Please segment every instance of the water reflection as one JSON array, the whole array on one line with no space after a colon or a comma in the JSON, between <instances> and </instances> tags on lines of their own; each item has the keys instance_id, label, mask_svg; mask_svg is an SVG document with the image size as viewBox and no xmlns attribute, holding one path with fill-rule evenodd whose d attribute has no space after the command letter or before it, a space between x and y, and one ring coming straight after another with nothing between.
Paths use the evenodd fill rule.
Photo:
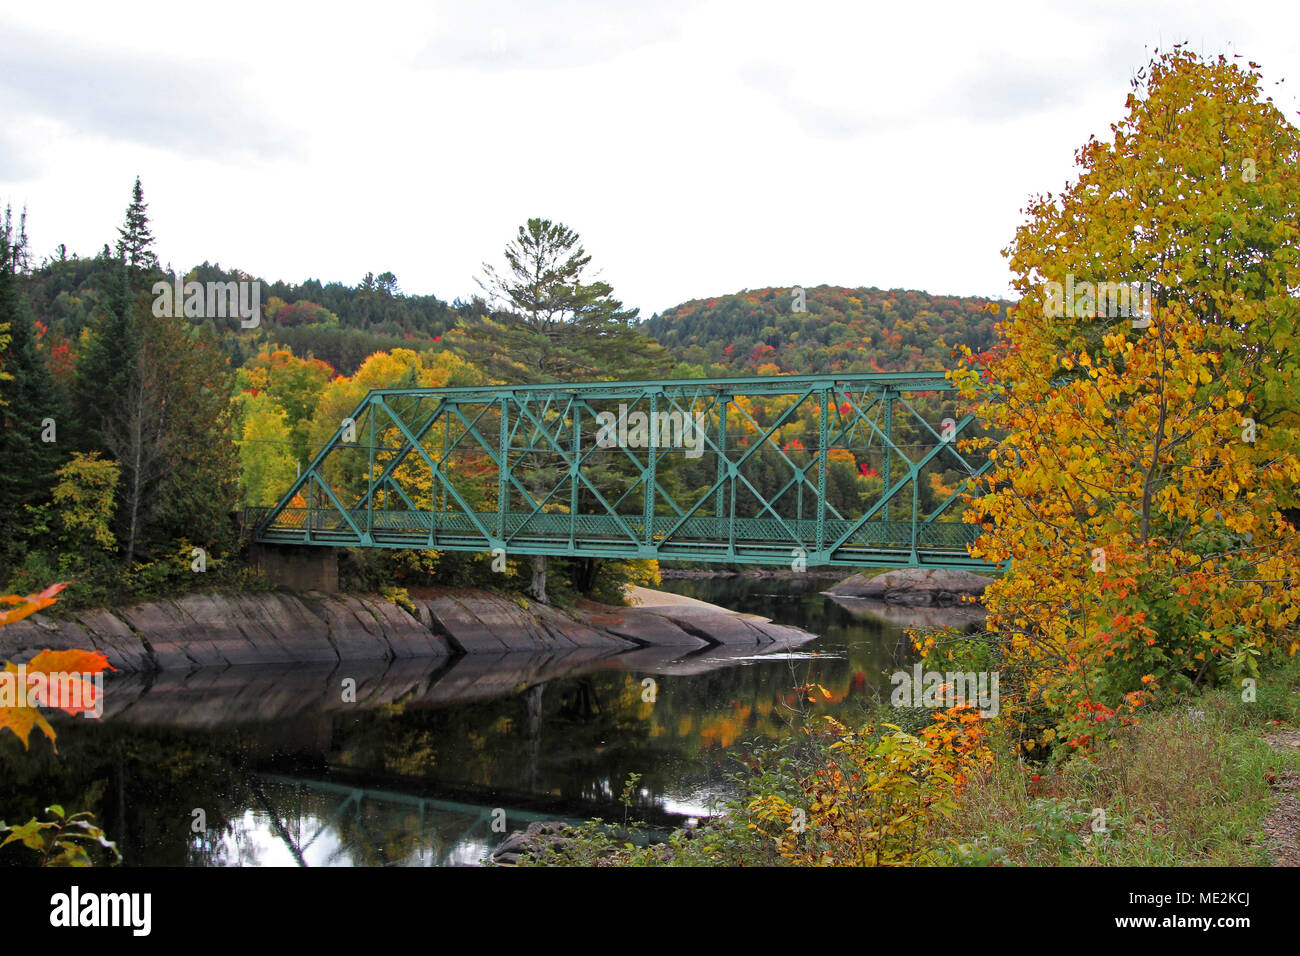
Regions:
<instances>
[{"instance_id":1,"label":"water reflection","mask_svg":"<svg viewBox=\"0 0 1300 956\"><path fill-rule=\"evenodd\" d=\"M642 774L631 814L659 825L708 812L714 799L728 794L734 754L745 740L786 734L795 708L809 706L853 721L878 693L888 695L887 673L908 660L900 623L843 607L817 593L825 582L716 579L673 583L672 589L807 629L820 637L799 647L731 648L696 653L659 649L614 653L587 649L536 655L469 656L446 664L411 661L340 667L237 668L155 678L125 674L109 679L104 720L59 719L59 754L35 739L28 753L9 734L1 742L0 806L6 819L25 819L52 801L95 812L130 864L213 866L248 865L438 865L479 862L502 840L491 811L503 811L507 830L521 829L534 819L622 818L620 794L629 773ZM822 684L832 695L827 701L805 706L792 688L809 680ZM343 698L344 679L356 682L355 702ZM0 852L0 861L21 861L11 846Z\"/></svg>"}]
</instances>

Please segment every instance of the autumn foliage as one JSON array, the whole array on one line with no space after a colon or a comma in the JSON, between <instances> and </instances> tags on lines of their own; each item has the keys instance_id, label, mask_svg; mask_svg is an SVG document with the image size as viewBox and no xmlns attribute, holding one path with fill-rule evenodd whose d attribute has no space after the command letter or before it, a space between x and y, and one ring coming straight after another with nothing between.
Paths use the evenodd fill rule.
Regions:
<instances>
[{"instance_id":1,"label":"autumn foliage","mask_svg":"<svg viewBox=\"0 0 1300 956\"><path fill-rule=\"evenodd\" d=\"M76 683L76 702L42 700L38 697L30 702L44 706L56 705L71 716L96 709L99 702L95 685L85 678L112 669L104 652L72 649L57 651L47 649L37 654L22 667L27 676L44 675L46 688L55 674L60 676L65 686ZM25 705L25 701L20 703L6 701L0 704L0 730L9 729L28 747L31 729L39 728L53 744L56 738L55 732L37 707ZM0 613L0 626L14 623L54 604L58 595L67 585L60 582L38 593L25 596L9 595L0 596L0 604L9 605L9 609ZM6 661L2 672L16 675L20 673L18 665Z\"/></svg>"},{"instance_id":2,"label":"autumn foliage","mask_svg":"<svg viewBox=\"0 0 1300 956\"><path fill-rule=\"evenodd\" d=\"M1300 597L1300 536L1287 516L1300 486L1299 341L1295 290L1300 284L1300 135L1260 93L1258 73L1218 60L1206 62L1177 50L1158 59L1138 81L1112 142L1092 140L1079 152L1080 178L1062 195L1037 198L1008 253L1022 300L998 327L998 344L953 375L976 403L974 411L1005 436L991 453L996 462L968 519L985 522L974 554L1012 566L985 594L989 630L1002 642L1023 710L1051 714L1046 730L1025 744L1049 742L1059 734L1080 747L1158 698L1207 682L1249 677L1271 654L1296 652ZM1098 290L1104 283L1149 283L1150 308L1118 315L1085 295L1054 309L1048 283Z\"/></svg>"},{"instance_id":3,"label":"autumn foliage","mask_svg":"<svg viewBox=\"0 0 1300 956\"><path fill-rule=\"evenodd\" d=\"M929 839L934 822L953 813L960 790L971 772L992 762L982 716L966 705L938 712L931 725L912 735L893 725L883 725L883 734L870 727L855 732L829 716L809 730L821 759L811 761L797 776L798 802L772 792L753 798L747 809L751 819L748 827L769 837L783 861L796 865L864 866L921 864L941 861L934 853L947 851Z\"/></svg>"},{"instance_id":4,"label":"autumn foliage","mask_svg":"<svg viewBox=\"0 0 1300 956\"><path fill-rule=\"evenodd\" d=\"M94 862L86 844L96 844L109 854L112 863L121 862L121 855L116 846L93 821L94 815L89 812L67 813L61 805L53 804L45 809L48 819L31 818L24 824L10 827L0 819L0 848L17 842L37 853L41 866L92 866ZM102 652L79 650L52 651L47 649L39 653L23 666L24 675L44 675L47 689L54 674L65 687L70 680L77 684L77 701L33 700L38 705L59 704L59 708L71 715L96 710L100 703L95 685L85 678L113 669ZM56 733L37 707L26 706L26 701L0 704L0 730L9 729L28 747L31 730L38 727L54 745ZM0 626L13 623L54 604L66 584L58 583L39 593L25 596L0 595L0 604L10 605L10 609L0 614ZM18 675L19 666L6 662L2 672Z\"/></svg>"}]
</instances>

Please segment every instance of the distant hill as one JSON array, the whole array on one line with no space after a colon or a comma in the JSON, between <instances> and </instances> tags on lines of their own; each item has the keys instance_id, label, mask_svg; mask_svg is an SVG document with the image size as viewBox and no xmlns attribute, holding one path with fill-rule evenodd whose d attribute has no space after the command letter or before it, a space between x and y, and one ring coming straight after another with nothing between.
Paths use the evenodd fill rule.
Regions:
<instances>
[{"instance_id":1,"label":"distant hill","mask_svg":"<svg viewBox=\"0 0 1300 956\"><path fill-rule=\"evenodd\" d=\"M262 324L253 330L241 328L238 317L205 320L221 338L231 364L237 366L271 344L287 347L300 356L310 353L344 374L352 374L369 355L379 350L440 348L441 337L464 315L478 314L482 306L458 301L449 303L433 295L406 295L398 289L395 275L382 272L378 277L368 274L355 286L310 280L300 283L262 281L260 304ZM21 280L41 332L55 349L75 349L81 331L92 324L92 317L106 306L115 265L106 247L98 256L85 258L74 256L46 261ZM185 274L186 281L217 282L256 278L206 261Z\"/></svg>"},{"instance_id":2,"label":"distant hill","mask_svg":"<svg viewBox=\"0 0 1300 956\"><path fill-rule=\"evenodd\" d=\"M751 290L683 303L642 323L643 330L668 348L681 365L676 374L716 374L720 365L723 374L784 373L811 373L930 370L952 366L951 351L961 344L980 352L993 345L993 327L999 316L988 311L988 298L937 295L918 291L820 286L804 290L804 311L795 311L797 303L791 287Z\"/></svg>"},{"instance_id":3,"label":"distant hill","mask_svg":"<svg viewBox=\"0 0 1300 956\"><path fill-rule=\"evenodd\" d=\"M678 363L674 376L691 377L783 373L910 371L951 367L952 348L964 344L979 352L992 346L995 316L984 298L936 295L918 291L820 286L804 290L804 311L794 312L795 300L789 287L752 290L684 303L641 323L639 328L666 347ZM461 318L482 313L483 302L444 301L433 295L405 295L390 272L367 276L355 286L310 280L300 283L264 282L261 291L262 324L257 329L241 329L237 317L205 321L214 327L233 366L272 346L287 347L299 356L312 355L348 376L373 352L398 348L441 350L443 336ZM106 249L97 257L48 260L22 280L41 333L56 356L76 349L80 334L105 305L114 265ZM185 274L188 281L228 281L253 277L206 262Z\"/></svg>"}]
</instances>

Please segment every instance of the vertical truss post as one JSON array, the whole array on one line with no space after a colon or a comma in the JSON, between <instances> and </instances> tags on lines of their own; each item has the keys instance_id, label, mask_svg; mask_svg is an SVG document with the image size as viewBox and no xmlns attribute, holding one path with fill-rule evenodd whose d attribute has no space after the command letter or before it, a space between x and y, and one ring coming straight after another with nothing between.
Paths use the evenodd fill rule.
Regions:
<instances>
[{"instance_id":1,"label":"vertical truss post","mask_svg":"<svg viewBox=\"0 0 1300 956\"><path fill-rule=\"evenodd\" d=\"M438 501L433 489L441 487L442 483L440 480L442 460L440 455L435 461L435 456L429 454L430 473L430 490L428 507L429 515L428 549L435 548L439 524L438 519ZM422 402L417 402L416 407L422 409ZM424 441L421 436L420 441Z\"/></svg>"},{"instance_id":2,"label":"vertical truss post","mask_svg":"<svg viewBox=\"0 0 1300 956\"><path fill-rule=\"evenodd\" d=\"M658 444L657 411L657 393L652 391L649 397L649 414L650 432L648 446L648 461L643 473L644 501L644 520L645 544L647 548L654 548L654 523L657 452Z\"/></svg>"},{"instance_id":3,"label":"vertical truss post","mask_svg":"<svg viewBox=\"0 0 1300 956\"><path fill-rule=\"evenodd\" d=\"M719 417L718 431L717 488L715 507L715 516L718 520L718 531L721 532L721 519L725 516L724 505L724 498L727 457L726 453L727 443L727 406L729 402L729 398L719 395L717 406Z\"/></svg>"},{"instance_id":4,"label":"vertical truss post","mask_svg":"<svg viewBox=\"0 0 1300 956\"><path fill-rule=\"evenodd\" d=\"M894 393L886 386L882 393L882 397L884 409L883 424L883 431L886 439L882 446L883 460L881 472L882 478L882 494L886 494L891 487L892 457L893 441L894 437L893 428L893 413ZM887 500L881 510L881 519L887 529L889 520L890 504ZM886 536L883 540L888 541L887 531Z\"/></svg>"},{"instance_id":5,"label":"vertical truss post","mask_svg":"<svg viewBox=\"0 0 1300 956\"><path fill-rule=\"evenodd\" d=\"M450 453L451 443L451 416L447 414L444 406L442 413L444 418L444 441L442 451L442 457L445 458ZM446 481L439 482L439 507L440 513L445 513L447 508L446 503L447 498L446 485Z\"/></svg>"},{"instance_id":6,"label":"vertical truss post","mask_svg":"<svg viewBox=\"0 0 1300 956\"><path fill-rule=\"evenodd\" d=\"M374 405L369 405L368 435L368 463L366 505L366 536L370 539L373 534L373 507L374 489L373 484L375 480L374 466L375 452L375 414Z\"/></svg>"},{"instance_id":7,"label":"vertical truss post","mask_svg":"<svg viewBox=\"0 0 1300 956\"><path fill-rule=\"evenodd\" d=\"M791 468L795 473L796 487L796 505L795 526L800 548L806 543L803 528L804 509L803 505L804 499L804 482L796 480L798 476L798 467L791 461ZM784 493L784 489L774 497L773 503Z\"/></svg>"},{"instance_id":8,"label":"vertical truss post","mask_svg":"<svg viewBox=\"0 0 1300 956\"><path fill-rule=\"evenodd\" d=\"M816 518L816 543L815 550L819 555L825 548L825 517L828 463L829 425L829 404L831 400L831 390L822 389L819 399L820 404L819 419L817 496L818 495Z\"/></svg>"},{"instance_id":9,"label":"vertical truss post","mask_svg":"<svg viewBox=\"0 0 1300 956\"><path fill-rule=\"evenodd\" d=\"M497 529L498 537L501 541L505 540L506 515L508 510L509 444L510 439L508 427L508 397L503 395L500 400L500 420L498 454L498 514Z\"/></svg>"},{"instance_id":10,"label":"vertical truss post","mask_svg":"<svg viewBox=\"0 0 1300 956\"><path fill-rule=\"evenodd\" d=\"M582 460L580 423L581 409L576 399L571 403L572 411L572 438L573 448L570 464L569 474L570 478L570 528L569 541L570 549L576 550L576 532L579 498L579 464Z\"/></svg>"},{"instance_id":11,"label":"vertical truss post","mask_svg":"<svg viewBox=\"0 0 1300 956\"><path fill-rule=\"evenodd\" d=\"M729 483L730 489L728 512L728 556L735 558L736 532L736 497L737 477L733 470L735 466L729 463L728 468L730 475Z\"/></svg>"},{"instance_id":12,"label":"vertical truss post","mask_svg":"<svg viewBox=\"0 0 1300 956\"><path fill-rule=\"evenodd\" d=\"M912 488L912 510L910 536L911 552L911 560L913 565L918 565L917 546L917 524L919 509L919 467L913 465L911 478Z\"/></svg>"}]
</instances>

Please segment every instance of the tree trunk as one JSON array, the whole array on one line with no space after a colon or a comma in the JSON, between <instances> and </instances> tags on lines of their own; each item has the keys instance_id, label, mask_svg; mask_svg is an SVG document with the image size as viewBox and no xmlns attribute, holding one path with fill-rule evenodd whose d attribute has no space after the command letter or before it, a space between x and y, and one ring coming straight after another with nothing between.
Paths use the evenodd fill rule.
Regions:
<instances>
[{"instance_id":1,"label":"tree trunk","mask_svg":"<svg viewBox=\"0 0 1300 956\"><path fill-rule=\"evenodd\" d=\"M533 555L532 560L532 574L529 594L535 601L541 604L549 604L546 592L547 559L546 555Z\"/></svg>"}]
</instances>

